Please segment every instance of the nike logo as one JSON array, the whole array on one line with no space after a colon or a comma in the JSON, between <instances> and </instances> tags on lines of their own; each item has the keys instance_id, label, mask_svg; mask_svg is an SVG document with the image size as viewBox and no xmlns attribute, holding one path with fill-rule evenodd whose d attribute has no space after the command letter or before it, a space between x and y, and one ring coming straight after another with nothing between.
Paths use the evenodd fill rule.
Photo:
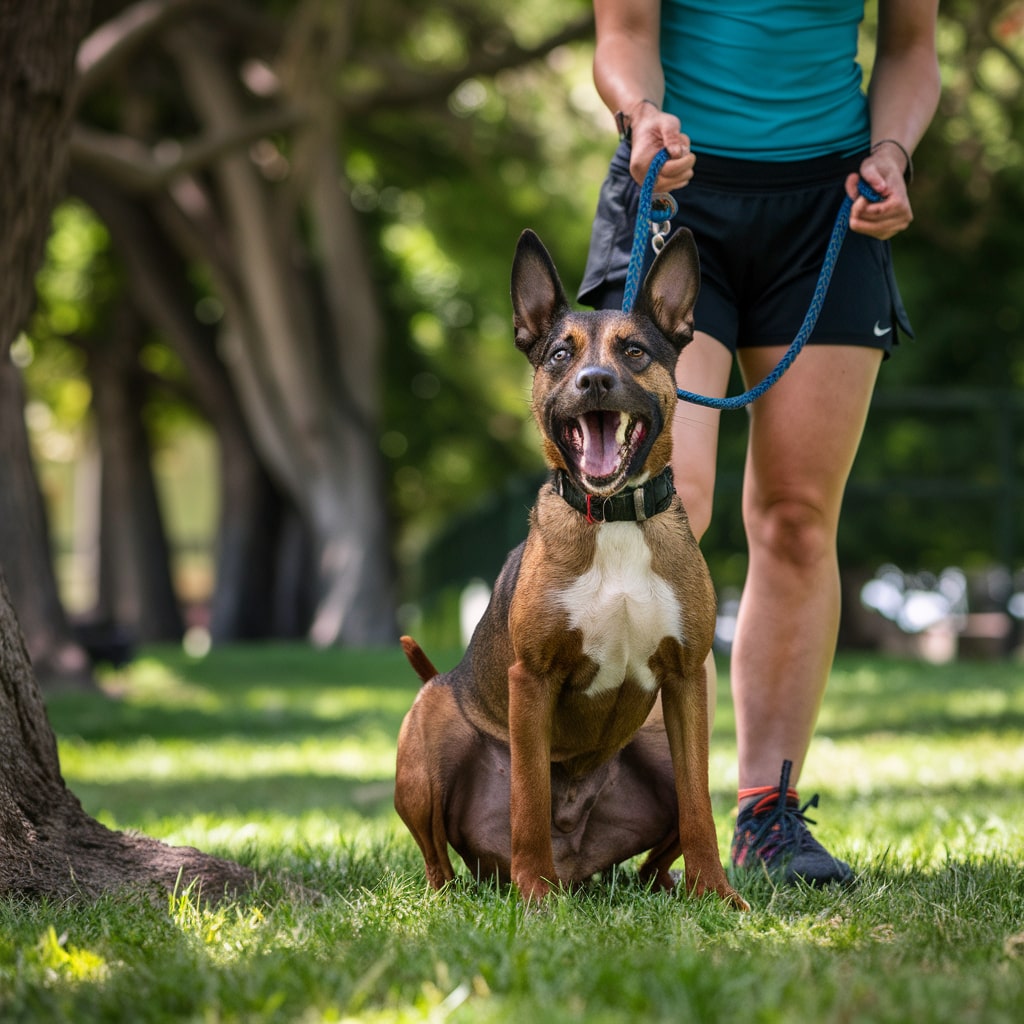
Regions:
<instances>
[{"instance_id":1,"label":"nike logo","mask_svg":"<svg viewBox=\"0 0 1024 1024\"><path fill-rule=\"evenodd\" d=\"M879 323L877 320L873 328L873 332L876 337L881 337L891 332L892 328L891 327L885 328L881 328Z\"/></svg>"}]
</instances>

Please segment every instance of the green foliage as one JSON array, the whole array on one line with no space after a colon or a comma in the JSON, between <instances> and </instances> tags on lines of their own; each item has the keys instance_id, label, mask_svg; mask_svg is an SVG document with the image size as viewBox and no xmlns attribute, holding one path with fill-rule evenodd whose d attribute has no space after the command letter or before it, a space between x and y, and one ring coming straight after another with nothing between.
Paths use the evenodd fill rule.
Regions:
<instances>
[{"instance_id":1,"label":"green foliage","mask_svg":"<svg viewBox=\"0 0 1024 1024\"><path fill-rule=\"evenodd\" d=\"M941 387L951 385L1019 389L1024 383L1024 262L1020 258L1019 227L1024 209L1024 28L1019 3L991 0L981 4L957 2L943 7L938 38L944 92L936 120L917 151L917 176L912 191L916 222L896 246L901 283L919 338L883 376L894 383Z\"/></svg>"},{"instance_id":2,"label":"green foliage","mask_svg":"<svg viewBox=\"0 0 1024 1024\"><path fill-rule=\"evenodd\" d=\"M73 437L87 414L91 393L85 371L85 354L76 341L94 333L104 325L119 287L116 272L110 257L109 237L102 223L82 203L69 201L57 208L43 266L37 275L37 306L29 331L16 342L15 361L23 368L30 395L37 403L29 419L40 436L52 429L58 437ZM60 450L59 445L43 436L43 443L52 454Z\"/></svg>"},{"instance_id":3,"label":"green foliage","mask_svg":"<svg viewBox=\"0 0 1024 1024\"><path fill-rule=\"evenodd\" d=\"M852 890L775 890L761 882L746 890L754 910L739 916L711 900L696 902L645 892L628 866L579 895L557 897L541 912L526 910L508 889L463 883L437 895L426 890L419 852L390 807L395 735L418 684L398 651L356 654L282 647L219 650L199 661L170 649L152 651L128 670L104 681L110 697L67 694L50 699L65 775L87 808L106 821L244 860L267 876L258 892L216 907L202 907L187 890L151 901L113 896L88 904L0 902L0 1016L6 1021L77 1022L131 1018L140 1022L350 1020L736 1021L1014 1022L1024 996L1024 874L1024 699L1015 665L935 666L881 659L841 658L832 681L801 792L822 791L818 835L859 870ZM713 798L724 857L736 780L732 719L723 679L711 760ZM432 651L440 665L451 664L454 652Z\"/></svg>"},{"instance_id":4,"label":"green foliage","mask_svg":"<svg viewBox=\"0 0 1024 1024\"><path fill-rule=\"evenodd\" d=\"M491 77L469 77L454 88L444 105L382 113L349 127L347 171L354 184L353 199L366 216L383 286L389 333L383 450L393 471L393 498L412 548L418 548L424 536L472 500L497 488L511 475L538 467L540 458L528 411L529 366L512 345L509 275L516 239L524 227L535 227L548 242L571 292L581 275L598 188L615 138L611 123L590 86L590 48L579 45L558 49L547 59ZM468 39L486 20L480 11L457 43L458 27L448 13L428 10L408 28L416 55L445 63L462 59ZM512 31L525 46L557 27L550 5L528 4L506 13L511 23L488 22L490 32ZM571 12L558 10L558 24Z\"/></svg>"},{"instance_id":5,"label":"green foliage","mask_svg":"<svg viewBox=\"0 0 1024 1024\"><path fill-rule=\"evenodd\" d=\"M79 454L83 431L87 431L91 394L87 363L89 349L108 344L116 308L125 301L123 271L111 247L108 231L93 211L79 200L68 199L55 209L44 262L37 276L37 307L28 331L19 340L15 356L24 373L31 402L29 423L34 429L34 440L43 457L61 461ZM181 396L187 392L183 367L170 348L157 336L149 336L139 352L139 362L153 385L166 381L170 388L153 387L146 420L157 442L164 441L185 424L195 424L194 410Z\"/></svg>"},{"instance_id":6,"label":"green foliage","mask_svg":"<svg viewBox=\"0 0 1024 1024\"><path fill-rule=\"evenodd\" d=\"M47 247L46 260L37 277L37 287L41 303L39 333L45 337L47 332L63 338L92 333L101 321L118 289L116 274L111 262L109 236L104 226L86 206L76 201L68 201L59 206L53 216L52 231Z\"/></svg>"}]
</instances>

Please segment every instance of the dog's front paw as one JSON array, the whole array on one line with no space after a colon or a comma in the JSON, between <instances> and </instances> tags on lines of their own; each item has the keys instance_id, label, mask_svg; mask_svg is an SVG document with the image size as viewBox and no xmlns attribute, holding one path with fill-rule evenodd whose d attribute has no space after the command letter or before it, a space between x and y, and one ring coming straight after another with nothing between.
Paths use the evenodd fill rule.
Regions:
<instances>
[{"instance_id":1,"label":"dog's front paw","mask_svg":"<svg viewBox=\"0 0 1024 1024\"><path fill-rule=\"evenodd\" d=\"M717 871L700 872L693 874L694 882L690 883L690 875L688 871L684 883L688 895L695 897L700 897L708 893L712 893L734 908L741 911L750 911L750 905L728 882L719 864Z\"/></svg>"},{"instance_id":2,"label":"dog's front paw","mask_svg":"<svg viewBox=\"0 0 1024 1024\"><path fill-rule=\"evenodd\" d=\"M749 903L732 887L727 884L722 887L715 890L716 894L728 904L737 910L745 912L751 909Z\"/></svg>"},{"instance_id":3,"label":"dog's front paw","mask_svg":"<svg viewBox=\"0 0 1024 1024\"><path fill-rule=\"evenodd\" d=\"M551 892L551 885L544 879L538 876L528 875L524 873L515 877L514 882L524 902L528 904L541 904Z\"/></svg>"}]
</instances>

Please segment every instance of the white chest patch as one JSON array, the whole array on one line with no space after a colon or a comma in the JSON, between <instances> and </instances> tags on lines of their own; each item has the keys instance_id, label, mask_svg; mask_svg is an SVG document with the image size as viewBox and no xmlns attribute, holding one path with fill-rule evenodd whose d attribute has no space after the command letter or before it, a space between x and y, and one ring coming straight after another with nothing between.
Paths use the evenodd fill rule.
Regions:
<instances>
[{"instance_id":1,"label":"white chest patch","mask_svg":"<svg viewBox=\"0 0 1024 1024\"><path fill-rule=\"evenodd\" d=\"M595 555L591 567L558 597L569 618L570 626L582 631L583 651L601 667L586 692L590 696L618 688L627 676L649 691L656 689L656 682L648 662L665 636L681 639L683 630L682 609L669 583L653 570L651 552L638 525L633 523L605 523L598 532Z\"/></svg>"}]
</instances>

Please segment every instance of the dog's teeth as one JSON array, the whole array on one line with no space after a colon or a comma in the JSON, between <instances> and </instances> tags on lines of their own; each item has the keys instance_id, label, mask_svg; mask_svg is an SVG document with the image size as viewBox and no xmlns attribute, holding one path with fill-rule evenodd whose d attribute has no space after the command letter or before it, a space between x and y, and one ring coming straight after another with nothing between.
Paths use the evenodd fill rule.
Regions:
<instances>
[{"instance_id":1,"label":"dog's teeth","mask_svg":"<svg viewBox=\"0 0 1024 1024\"><path fill-rule=\"evenodd\" d=\"M626 444L627 438L627 430L630 421L628 416L624 413L620 413L619 424L615 435L617 444L621 448Z\"/></svg>"}]
</instances>

